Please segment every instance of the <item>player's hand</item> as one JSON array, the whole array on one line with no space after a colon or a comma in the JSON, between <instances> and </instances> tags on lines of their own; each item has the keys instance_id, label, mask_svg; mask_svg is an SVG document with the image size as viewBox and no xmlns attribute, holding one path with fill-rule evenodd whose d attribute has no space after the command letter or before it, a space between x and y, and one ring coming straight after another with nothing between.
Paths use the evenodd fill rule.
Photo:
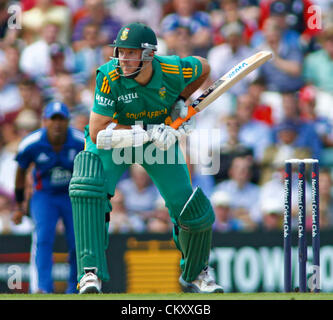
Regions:
<instances>
[{"instance_id":1,"label":"player's hand","mask_svg":"<svg viewBox=\"0 0 333 320\"><path fill-rule=\"evenodd\" d=\"M115 130L114 128L110 127L107 128L98 132L96 141L96 145L98 149L110 150L110 149L114 148L137 147L142 145L150 140L148 134L142 127L138 125L134 125L129 129L123 129Z\"/></svg>"},{"instance_id":2,"label":"player's hand","mask_svg":"<svg viewBox=\"0 0 333 320\"><path fill-rule=\"evenodd\" d=\"M96 145L98 150L99 149L110 150L112 147L112 140L113 130L108 128L98 132L96 140Z\"/></svg>"},{"instance_id":3,"label":"player's hand","mask_svg":"<svg viewBox=\"0 0 333 320\"><path fill-rule=\"evenodd\" d=\"M188 107L185 103L184 99L180 98L178 98L178 99L172 107L171 116L172 121L174 121L179 117L183 119L186 118L188 111Z\"/></svg>"},{"instance_id":4,"label":"player's hand","mask_svg":"<svg viewBox=\"0 0 333 320\"><path fill-rule=\"evenodd\" d=\"M195 127L195 121L194 117L191 117L190 119L182 123L178 128L178 133L179 131L181 135L185 135L187 136L189 135L194 131Z\"/></svg>"},{"instance_id":5,"label":"player's hand","mask_svg":"<svg viewBox=\"0 0 333 320\"><path fill-rule=\"evenodd\" d=\"M23 210L22 209L19 209L15 210L13 214L11 219L12 219L13 222L17 225L21 223L24 215L25 215Z\"/></svg>"},{"instance_id":6,"label":"player's hand","mask_svg":"<svg viewBox=\"0 0 333 320\"><path fill-rule=\"evenodd\" d=\"M171 113L171 114L172 121L175 121L179 117L183 119L187 117L188 111L188 107L185 103L184 99L180 98L179 98L173 106ZM183 123L178 129L181 135L185 135L187 136L191 133L193 132L195 126L195 122L194 118L190 118L190 119Z\"/></svg>"},{"instance_id":7,"label":"player's hand","mask_svg":"<svg viewBox=\"0 0 333 320\"><path fill-rule=\"evenodd\" d=\"M171 127L164 124L160 124L162 125L155 125L150 131L149 129L150 140L160 149L164 151L168 150L172 145L176 143L177 139L180 138L181 134L178 130L176 130Z\"/></svg>"}]
</instances>

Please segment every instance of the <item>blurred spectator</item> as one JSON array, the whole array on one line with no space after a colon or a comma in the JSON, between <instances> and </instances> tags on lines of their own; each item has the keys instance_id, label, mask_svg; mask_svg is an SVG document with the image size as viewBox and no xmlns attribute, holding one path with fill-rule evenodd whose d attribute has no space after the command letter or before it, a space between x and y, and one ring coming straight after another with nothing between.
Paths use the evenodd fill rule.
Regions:
<instances>
[{"instance_id":1,"label":"blurred spectator","mask_svg":"<svg viewBox=\"0 0 333 320\"><path fill-rule=\"evenodd\" d=\"M274 15L280 14L281 15L285 14L286 16L285 21L280 21L280 23L286 24L286 28L298 32L301 36L303 41L309 41L309 39L315 35L320 31L320 27L311 25L310 20L313 19L313 11L309 8L314 4L313 0L260 0L260 13L259 26L261 27L269 16Z\"/></svg>"},{"instance_id":2,"label":"blurred spectator","mask_svg":"<svg viewBox=\"0 0 333 320\"><path fill-rule=\"evenodd\" d=\"M253 119L264 122L267 125L272 126L275 121L274 115L272 107L264 102L262 98L264 91L265 93L266 87L266 83L263 78L258 78L249 84L248 91L248 93L251 97L255 106L254 108L253 115Z\"/></svg>"},{"instance_id":3,"label":"blurred spectator","mask_svg":"<svg viewBox=\"0 0 333 320\"><path fill-rule=\"evenodd\" d=\"M267 199L275 199L283 204L284 202L284 192L285 188L284 185L285 169L284 163L274 163L273 165L274 171L270 180L261 185L260 190L260 199L259 203L261 204ZM294 164L292 174L292 212L292 228L297 230L298 222L298 200L297 196L293 196L298 194L298 168ZM306 203L307 213L310 217L311 205L311 196L306 196ZM307 180L306 181L305 189L307 195L311 195L311 186Z\"/></svg>"},{"instance_id":4,"label":"blurred spectator","mask_svg":"<svg viewBox=\"0 0 333 320\"><path fill-rule=\"evenodd\" d=\"M159 33L160 22L162 17L162 2L158 0L115 0L111 6L112 11L114 16L121 21L122 25L126 25L135 22L140 22L150 26L158 35Z\"/></svg>"},{"instance_id":5,"label":"blurred spectator","mask_svg":"<svg viewBox=\"0 0 333 320\"><path fill-rule=\"evenodd\" d=\"M42 98L40 89L37 86L35 82L27 77L22 77L18 83L19 92L22 99L22 103L20 108L20 112L22 110L26 110L26 109L35 111L38 115L41 115L42 111L43 103L43 98Z\"/></svg>"},{"instance_id":6,"label":"blurred spectator","mask_svg":"<svg viewBox=\"0 0 333 320\"><path fill-rule=\"evenodd\" d=\"M190 160L188 162L188 166L190 173L192 185L194 187L199 186L208 197L210 196L214 188L215 183L214 180L213 176L209 174L203 174L200 170L200 165L197 165L190 163L189 164Z\"/></svg>"},{"instance_id":7,"label":"blurred spectator","mask_svg":"<svg viewBox=\"0 0 333 320\"><path fill-rule=\"evenodd\" d=\"M239 127L238 139L241 144L253 150L254 162L260 162L263 156L264 151L267 146L272 142L271 132L271 128L267 125L260 121L253 119L253 114L255 106L252 97L248 94L243 94L237 98L236 116L238 123ZM224 144L228 139L228 131L226 125L222 125L220 128L220 144Z\"/></svg>"},{"instance_id":8,"label":"blurred spectator","mask_svg":"<svg viewBox=\"0 0 333 320\"><path fill-rule=\"evenodd\" d=\"M240 124L239 139L242 144L249 147L253 149L254 154L254 158L256 162L260 162L263 156L264 151L267 146L272 142L271 129L269 126L260 121L253 119L253 114L255 106L251 96L248 93L238 97L237 102L236 116Z\"/></svg>"},{"instance_id":9,"label":"blurred spectator","mask_svg":"<svg viewBox=\"0 0 333 320\"><path fill-rule=\"evenodd\" d=\"M94 75L90 77L85 85L83 85L79 91L79 98L82 103L87 109L91 109L93 105L94 101L94 92L96 84L95 79L96 79L95 75Z\"/></svg>"},{"instance_id":10,"label":"blurred spectator","mask_svg":"<svg viewBox=\"0 0 333 320\"><path fill-rule=\"evenodd\" d=\"M0 234L7 234L11 233L11 223L10 218L11 220L11 214L13 206L12 202L8 196L2 192L0 192Z\"/></svg>"},{"instance_id":11,"label":"blurred spectator","mask_svg":"<svg viewBox=\"0 0 333 320\"><path fill-rule=\"evenodd\" d=\"M274 129L277 135L277 141L269 146L265 149L264 156L261 162L261 183L267 182L272 176L275 167L283 165L285 160L295 158L302 159L307 158L311 158L311 151L306 145L302 146L297 146L298 137L300 133L298 123L292 120L286 120L274 127Z\"/></svg>"},{"instance_id":12,"label":"blurred spectator","mask_svg":"<svg viewBox=\"0 0 333 320\"><path fill-rule=\"evenodd\" d=\"M4 129L7 129L7 126L2 125L0 132L0 191L2 191L8 195L14 197L14 188L15 174L17 166L15 159L15 150L11 150L9 146L8 136L6 134Z\"/></svg>"},{"instance_id":13,"label":"blurred spectator","mask_svg":"<svg viewBox=\"0 0 333 320\"><path fill-rule=\"evenodd\" d=\"M233 160L229 172L229 179L216 185L215 191L223 191L229 193L231 197L230 204L234 214L234 217L242 221L244 225L244 229L253 230L262 219L259 203L260 190L259 186L250 182L251 178L251 162L245 157L238 157Z\"/></svg>"},{"instance_id":14,"label":"blurred spectator","mask_svg":"<svg viewBox=\"0 0 333 320\"><path fill-rule=\"evenodd\" d=\"M301 75L303 59L303 55L300 49L296 46L290 46L282 41L282 30L280 25L273 19L269 18L265 22L263 29L265 39L265 43L256 48L259 50L268 50L273 52L274 57L259 68L261 76L265 79L268 91L278 92L295 91L301 88L303 84L303 80Z\"/></svg>"},{"instance_id":15,"label":"blurred spectator","mask_svg":"<svg viewBox=\"0 0 333 320\"><path fill-rule=\"evenodd\" d=\"M223 119L224 120L223 127L225 125L228 137L226 141L220 145L219 152L218 152L220 167L218 173L214 175L215 183L218 183L229 178L228 173L231 165L234 158L242 156L243 157L248 156L252 158L253 156L253 149L241 143L239 139L240 123L235 115L231 115Z\"/></svg>"},{"instance_id":16,"label":"blurred spectator","mask_svg":"<svg viewBox=\"0 0 333 320\"><path fill-rule=\"evenodd\" d=\"M172 53L181 57L182 58L184 58L193 54L193 47L191 39L191 33L188 27L180 26L176 28L175 28L173 36L174 36L174 48Z\"/></svg>"},{"instance_id":17,"label":"blurred spectator","mask_svg":"<svg viewBox=\"0 0 333 320\"><path fill-rule=\"evenodd\" d=\"M304 121L309 122L314 124L315 130L321 140L323 147L333 147L333 137L332 128L333 130L332 124L329 118L325 116L317 114L316 103L316 91L315 87L311 86L305 86L300 90L299 94L299 98L300 118Z\"/></svg>"},{"instance_id":18,"label":"blurred spectator","mask_svg":"<svg viewBox=\"0 0 333 320\"><path fill-rule=\"evenodd\" d=\"M6 65L0 63L0 122L4 120L4 118L7 114L15 112L21 107L22 101L19 91L18 86L14 83L9 83L9 74Z\"/></svg>"},{"instance_id":19,"label":"blurred spectator","mask_svg":"<svg viewBox=\"0 0 333 320\"><path fill-rule=\"evenodd\" d=\"M262 199L261 208L262 213L263 215L262 220L262 224L261 226L264 231L281 231L282 229L283 223L284 205L282 200L281 202L281 199L274 197L275 198L270 198Z\"/></svg>"},{"instance_id":20,"label":"blurred spectator","mask_svg":"<svg viewBox=\"0 0 333 320\"><path fill-rule=\"evenodd\" d=\"M320 90L333 94L332 74L333 56L333 24L329 24L323 31L320 36L321 46L322 44L322 49L310 54L305 58L304 65L304 69L303 73L305 78L305 81L314 85Z\"/></svg>"},{"instance_id":21,"label":"blurred spectator","mask_svg":"<svg viewBox=\"0 0 333 320\"><path fill-rule=\"evenodd\" d=\"M65 5L58 5L55 0L35 0L33 7L28 10L24 11L22 15L22 25L24 32L24 37L28 39L28 43L34 42L39 36L45 24L51 23L59 26L59 36L58 40L64 43L68 43L69 40L70 30L71 13L69 8Z\"/></svg>"},{"instance_id":22,"label":"blurred spectator","mask_svg":"<svg viewBox=\"0 0 333 320\"><path fill-rule=\"evenodd\" d=\"M333 226L333 196L332 191L333 184L331 171L328 169L321 169L319 176L319 190L320 198L319 196L320 220L320 228L328 228ZM307 225L308 229L311 229L312 220L310 215L307 218Z\"/></svg>"},{"instance_id":23,"label":"blurred spectator","mask_svg":"<svg viewBox=\"0 0 333 320\"><path fill-rule=\"evenodd\" d=\"M329 24L324 29L319 38L322 46L322 49L307 55L304 62L303 71L303 75L306 83L314 85L318 89L317 98L317 112L321 115L328 116L332 122L333 118L333 115L331 111L333 100L333 83L332 79L333 69L333 24Z\"/></svg>"},{"instance_id":24,"label":"blurred spectator","mask_svg":"<svg viewBox=\"0 0 333 320\"><path fill-rule=\"evenodd\" d=\"M42 76L47 76L54 72L55 66L59 66L59 58L64 58L64 68L71 71L73 67L73 54L70 46L65 46L57 42L59 29L57 25L49 23L44 25L41 34L41 39L27 46L22 52L20 59L20 67L23 72L34 79L36 79Z\"/></svg>"},{"instance_id":25,"label":"blurred spectator","mask_svg":"<svg viewBox=\"0 0 333 320\"><path fill-rule=\"evenodd\" d=\"M89 115L85 114L83 114L77 113L79 114L75 114L71 120L71 124L74 128L80 130L78 131L84 132L85 128L85 127L89 122Z\"/></svg>"},{"instance_id":26,"label":"blurred spectator","mask_svg":"<svg viewBox=\"0 0 333 320\"><path fill-rule=\"evenodd\" d=\"M82 83L86 83L92 75L95 75L97 67L105 63L104 61L102 47L99 43L99 26L95 24L90 23L85 26L83 32L83 39L80 43L75 54L75 70L80 73L76 77L78 81Z\"/></svg>"},{"instance_id":27,"label":"blurred spectator","mask_svg":"<svg viewBox=\"0 0 333 320\"><path fill-rule=\"evenodd\" d=\"M73 77L75 76L73 68L73 65L70 66L66 64L66 48L62 44L58 43L54 43L50 45L50 67L48 73L37 78L36 82L41 91L44 100L48 102L48 101L56 99L57 91L57 85L58 79L62 74L67 73L73 73ZM74 56L71 56L72 62L74 64L73 60Z\"/></svg>"},{"instance_id":28,"label":"blurred spectator","mask_svg":"<svg viewBox=\"0 0 333 320\"><path fill-rule=\"evenodd\" d=\"M64 4L65 2L67 6L68 6L71 11L73 15L83 6L84 2L84 0L63 0ZM58 1L60 0L55 0Z\"/></svg>"},{"instance_id":29,"label":"blurred spectator","mask_svg":"<svg viewBox=\"0 0 333 320\"><path fill-rule=\"evenodd\" d=\"M37 130L41 125L41 118L40 116L35 110L31 109L22 109L18 114L15 120L15 126L17 130L18 135L21 139L27 135L31 132Z\"/></svg>"},{"instance_id":30,"label":"blurred spectator","mask_svg":"<svg viewBox=\"0 0 333 320\"><path fill-rule=\"evenodd\" d=\"M257 29L256 18L252 17L251 18L241 14L242 12L242 8L247 4L242 3L238 0L220 0L218 2L219 6L217 10L213 10L210 14L211 16L214 35L213 41L214 45L222 44L225 40L224 33L220 31L226 24L239 23L242 27L242 32L241 34L243 42L248 45L253 34L256 29Z\"/></svg>"},{"instance_id":31,"label":"blurred spectator","mask_svg":"<svg viewBox=\"0 0 333 320\"><path fill-rule=\"evenodd\" d=\"M322 143L316 131L314 123L301 120L299 112L298 101L296 94L292 92L282 94L282 104L284 116L284 120L292 121L297 124L299 133L295 142L295 146L300 147L304 147L309 148L311 153L311 157L319 159L321 154L322 148ZM274 141L276 141L276 131L277 130L273 129L273 133Z\"/></svg>"},{"instance_id":32,"label":"blurred spectator","mask_svg":"<svg viewBox=\"0 0 333 320\"><path fill-rule=\"evenodd\" d=\"M222 191L216 191L211 197L211 202L214 210L215 216L215 220L213 226L213 232L219 232L238 231L243 229L243 225L242 221L234 218L233 219L233 215L231 207L231 197L229 193Z\"/></svg>"},{"instance_id":33,"label":"blurred spectator","mask_svg":"<svg viewBox=\"0 0 333 320\"><path fill-rule=\"evenodd\" d=\"M280 26L281 30L281 34L282 42L287 46L301 46L300 39L300 34L299 30L291 29L288 23L290 19L291 15L289 13L289 8L284 1L273 1L270 5L269 17L267 17L269 20L274 21ZM251 39L251 44L253 47L257 47L263 43L264 39L264 34L262 30L258 30ZM267 20L263 24L263 29L265 25ZM303 7L300 8L302 13Z\"/></svg>"},{"instance_id":34,"label":"blurred spectator","mask_svg":"<svg viewBox=\"0 0 333 320\"><path fill-rule=\"evenodd\" d=\"M145 226L143 220L139 216L135 215L129 215L125 207L124 195L117 188L114 195L111 199L112 208L112 212L110 214L110 220L108 232L113 234L120 233L142 232L145 231Z\"/></svg>"},{"instance_id":35,"label":"blurred spectator","mask_svg":"<svg viewBox=\"0 0 333 320\"><path fill-rule=\"evenodd\" d=\"M20 52L18 47L14 45L7 45L4 49L4 55L7 72L7 82L17 84L18 82L22 77L22 73L19 68L19 62Z\"/></svg>"},{"instance_id":36,"label":"blurred spectator","mask_svg":"<svg viewBox=\"0 0 333 320\"><path fill-rule=\"evenodd\" d=\"M8 22L9 14L7 8L7 1L5 0L0 0L0 39L4 38L6 31L8 27Z\"/></svg>"},{"instance_id":37,"label":"blurred spectator","mask_svg":"<svg viewBox=\"0 0 333 320\"><path fill-rule=\"evenodd\" d=\"M104 45L111 44L116 37L118 32L122 26L120 22L109 13L105 5L103 0L85 0L84 5L84 13L82 17L77 21L74 27L72 38L74 51L81 47L80 41L84 41L84 27L88 24L92 23L99 26L99 30L98 45Z\"/></svg>"},{"instance_id":38,"label":"blurred spectator","mask_svg":"<svg viewBox=\"0 0 333 320\"><path fill-rule=\"evenodd\" d=\"M16 225L11 221L11 217L13 209L13 200L9 196L4 193L0 191L0 234L13 234L17 235L30 234L33 230L34 226L32 221L30 217L25 216L20 225Z\"/></svg>"},{"instance_id":39,"label":"blurred spectator","mask_svg":"<svg viewBox=\"0 0 333 320\"><path fill-rule=\"evenodd\" d=\"M155 202L155 208L152 214L147 220L146 225L147 223L147 231L153 233L171 233L173 229L173 224L170 218L170 216L164 200L160 195Z\"/></svg>"},{"instance_id":40,"label":"blurred spectator","mask_svg":"<svg viewBox=\"0 0 333 320\"><path fill-rule=\"evenodd\" d=\"M118 185L118 189L123 193L125 200L125 208L129 214L139 214L144 220L146 216L149 216L154 208L154 203L157 198L158 194L157 188L153 185L151 180L149 176L141 165L137 164L133 164L130 168L130 177L119 182Z\"/></svg>"},{"instance_id":41,"label":"blurred spectator","mask_svg":"<svg viewBox=\"0 0 333 320\"><path fill-rule=\"evenodd\" d=\"M169 53L173 53L178 45L178 39L177 28L182 27L187 28L190 32L190 43L193 50L192 54L205 57L212 42L211 26L210 21L210 17L208 13L201 11L197 11L195 7L195 0L173 0L172 2L175 12L168 15L161 21L161 34L167 45Z\"/></svg>"},{"instance_id":42,"label":"blurred spectator","mask_svg":"<svg viewBox=\"0 0 333 320\"><path fill-rule=\"evenodd\" d=\"M81 102L79 94L80 87L75 82L72 74L68 73L60 73L56 78L54 85L56 90L55 96L57 100L61 101L66 104L69 109L71 116L71 122L79 115L84 115L85 117L89 117L90 110ZM70 123L72 126L72 122Z\"/></svg>"},{"instance_id":43,"label":"blurred spectator","mask_svg":"<svg viewBox=\"0 0 333 320\"><path fill-rule=\"evenodd\" d=\"M207 58L211 67L211 77L214 82L240 62L254 53L254 50L245 45L242 39L243 27L239 22L233 22L223 26L221 31L225 39L225 43L214 47L209 50ZM246 77L238 82L233 86L228 91L236 96L243 94L247 91L250 82L251 82L257 77L257 71L254 71Z\"/></svg>"},{"instance_id":44,"label":"blurred spectator","mask_svg":"<svg viewBox=\"0 0 333 320\"><path fill-rule=\"evenodd\" d=\"M2 123L0 131L0 190L4 190L8 194L12 196L14 195L15 183L15 176L17 167L17 163L15 160L15 156L17 152L20 140L29 133L39 128L40 126L40 119L39 115L35 113L35 111L27 109L22 109L19 113L15 115L15 119Z\"/></svg>"}]
</instances>

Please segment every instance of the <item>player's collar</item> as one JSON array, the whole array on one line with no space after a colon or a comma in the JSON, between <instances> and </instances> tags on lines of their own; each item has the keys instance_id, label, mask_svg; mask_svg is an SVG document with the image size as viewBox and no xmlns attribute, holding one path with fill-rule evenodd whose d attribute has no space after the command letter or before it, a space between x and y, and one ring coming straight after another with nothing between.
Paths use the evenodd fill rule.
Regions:
<instances>
[{"instance_id":1,"label":"player's collar","mask_svg":"<svg viewBox=\"0 0 333 320\"><path fill-rule=\"evenodd\" d=\"M160 89L162 85L162 73L160 65L156 59L153 59L152 63L153 69L153 73L152 77L150 81L147 85L145 85L146 88L155 89ZM131 89L140 86L140 84L133 79L127 79L123 77L122 78L122 83L127 89Z\"/></svg>"}]
</instances>

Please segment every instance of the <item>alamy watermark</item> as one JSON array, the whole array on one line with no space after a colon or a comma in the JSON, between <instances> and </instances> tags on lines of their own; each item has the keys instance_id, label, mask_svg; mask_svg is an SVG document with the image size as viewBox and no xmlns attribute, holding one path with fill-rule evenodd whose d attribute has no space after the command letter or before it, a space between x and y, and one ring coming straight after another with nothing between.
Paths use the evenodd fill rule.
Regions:
<instances>
[{"instance_id":1,"label":"alamy watermark","mask_svg":"<svg viewBox=\"0 0 333 320\"><path fill-rule=\"evenodd\" d=\"M308 282L308 286L311 291L320 290L320 266L316 265L313 265L312 268L313 268L313 272L311 276L309 277Z\"/></svg>"},{"instance_id":2,"label":"alamy watermark","mask_svg":"<svg viewBox=\"0 0 333 320\"><path fill-rule=\"evenodd\" d=\"M12 290L21 290L22 288L22 270L20 266L16 265L10 265L7 270L8 276L9 276L7 282L8 288Z\"/></svg>"},{"instance_id":3,"label":"alamy watermark","mask_svg":"<svg viewBox=\"0 0 333 320\"><path fill-rule=\"evenodd\" d=\"M307 21L307 27L311 30L315 30L313 29L320 30L322 29L322 10L320 6L316 5L311 5L310 7L309 5L308 11L309 17Z\"/></svg>"},{"instance_id":4,"label":"alamy watermark","mask_svg":"<svg viewBox=\"0 0 333 320\"><path fill-rule=\"evenodd\" d=\"M22 29L22 8L18 3L14 3L10 5L9 6L7 11L9 15L8 22L8 28L12 30L15 29Z\"/></svg>"},{"instance_id":5,"label":"alamy watermark","mask_svg":"<svg viewBox=\"0 0 333 320\"><path fill-rule=\"evenodd\" d=\"M174 145L164 151L158 148L154 143L150 142L138 147L114 148L112 150L112 160L116 165L129 164L129 165L134 163L151 165L158 164L166 164L170 165L179 164L185 164L198 165L201 175L214 175L218 173L220 169L220 147L221 133L220 129L196 129L191 134L191 138L182 141L181 151ZM186 161L183 153L184 151L186 154Z\"/></svg>"}]
</instances>

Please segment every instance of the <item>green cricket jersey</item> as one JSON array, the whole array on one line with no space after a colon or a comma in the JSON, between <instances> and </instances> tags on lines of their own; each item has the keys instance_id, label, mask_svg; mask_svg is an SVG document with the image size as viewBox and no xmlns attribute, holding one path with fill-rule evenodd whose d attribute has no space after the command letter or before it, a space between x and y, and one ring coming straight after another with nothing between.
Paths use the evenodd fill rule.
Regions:
<instances>
[{"instance_id":1,"label":"green cricket jersey","mask_svg":"<svg viewBox=\"0 0 333 320\"><path fill-rule=\"evenodd\" d=\"M151 80L147 85L143 86L138 83L133 79L127 79L118 73L122 71L117 68L117 59L113 59L97 69L95 96L93 111L102 115L112 117L120 124L127 125L134 125L136 121L141 121L145 124L158 124L162 123L171 124L171 108L184 88L189 84L197 79L201 75L202 69L201 62L197 59L193 57L187 57L182 59L177 56L155 56L152 62L153 66L153 75Z\"/></svg>"}]
</instances>

